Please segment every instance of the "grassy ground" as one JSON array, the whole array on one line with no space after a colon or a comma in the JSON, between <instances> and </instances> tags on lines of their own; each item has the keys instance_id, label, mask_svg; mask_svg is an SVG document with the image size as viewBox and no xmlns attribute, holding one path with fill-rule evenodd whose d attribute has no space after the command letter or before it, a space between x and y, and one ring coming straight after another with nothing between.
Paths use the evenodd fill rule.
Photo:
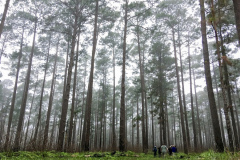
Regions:
<instances>
[{"instance_id":1,"label":"grassy ground","mask_svg":"<svg viewBox=\"0 0 240 160\"><path fill-rule=\"evenodd\" d=\"M77 160L81 159L86 160L104 160L108 159L117 160L154 160L158 159L173 160L181 159L194 160L240 160L240 152L234 153L224 152L226 153L217 153L211 150L209 150L209 151L201 153L191 153L187 155L183 153L178 153L177 155L173 156L166 155L165 157L158 157L154 158L153 153L143 154L145 153L136 153L129 151L124 153L118 152L112 156L110 152L101 152L79 153L69 153L50 151L52 152L4 152L0 153L0 159L3 160Z\"/></svg>"}]
</instances>

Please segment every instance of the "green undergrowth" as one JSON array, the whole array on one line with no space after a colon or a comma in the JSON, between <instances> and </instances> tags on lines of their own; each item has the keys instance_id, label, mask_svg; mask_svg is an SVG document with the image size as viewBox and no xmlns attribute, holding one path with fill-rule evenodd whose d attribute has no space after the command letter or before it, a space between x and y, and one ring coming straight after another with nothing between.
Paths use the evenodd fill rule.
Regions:
<instances>
[{"instance_id":1,"label":"green undergrowth","mask_svg":"<svg viewBox=\"0 0 240 160\"><path fill-rule=\"evenodd\" d=\"M0 153L0 160L54 160L76 160L80 159L89 160L103 160L107 159L120 160L150 160L159 159L159 157L154 158L152 152L148 153L149 154L140 153L136 153L131 151L123 152L116 152L114 155L109 152L96 152L74 153L70 153L51 151L42 152L38 151L34 152L21 151L17 152L4 152ZM211 150L201 153L191 153L187 155L183 153L179 153L173 156L166 155L165 157L160 157L160 159L168 159L173 160L178 159L198 160L236 160L240 159L240 152L234 153L227 152L221 153L217 153Z\"/></svg>"}]
</instances>

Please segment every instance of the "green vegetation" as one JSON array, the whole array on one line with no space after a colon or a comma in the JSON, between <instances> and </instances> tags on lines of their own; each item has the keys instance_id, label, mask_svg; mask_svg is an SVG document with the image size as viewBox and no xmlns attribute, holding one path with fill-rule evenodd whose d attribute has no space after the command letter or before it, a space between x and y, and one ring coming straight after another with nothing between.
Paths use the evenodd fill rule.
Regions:
<instances>
[{"instance_id":1,"label":"green vegetation","mask_svg":"<svg viewBox=\"0 0 240 160\"><path fill-rule=\"evenodd\" d=\"M154 158L152 153L145 154L143 153L137 153L130 151L124 153L118 152L117 152L113 155L109 152L100 152L78 153L73 153L57 152L53 151L47 152L33 152L22 151L18 152L4 152L0 153L0 159L3 160L56 160L58 159L63 160L78 160L76 159L95 160L111 159L122 160L150 160L159 159L158 157ZM227 152L221 153L217 153L211 150L209 150L209 151L201 153L191 153L187 155L183 153L178 153L177 155L171 156L167 155L163 158L162 156L161 159L172 159L170 160L179 159L184 159L193 160L197 159L206 160L236 160L240 158L240 152L234 153Z\"/></svg>"}]
</instances>

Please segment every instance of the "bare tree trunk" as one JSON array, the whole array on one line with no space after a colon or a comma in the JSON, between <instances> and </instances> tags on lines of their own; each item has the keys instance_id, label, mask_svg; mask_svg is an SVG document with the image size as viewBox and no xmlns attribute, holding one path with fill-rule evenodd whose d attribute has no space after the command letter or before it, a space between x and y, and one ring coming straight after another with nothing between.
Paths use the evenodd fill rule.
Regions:
<instances>
[{"instance_id":1,"label":"bare tree trunk","mask_svg":"<svg viewBox=\"0 0 240 160\"><path fill-rule=\"evenodd\" d=\"M1 21L0 28L0 37L1 39L1 35L3 31L5 21L8 9L10 0L6 0L5 6Z\"/></svg>"},{"instance_id":2,"label":"bare tree trunk","mask_svg":"<svg viewBox=\"0 0 240 160\"><path fill-rule=\"evenodd\" d=\"M24 119L25 111L27 100L29 87L31 71L33 55L34 55L35 41L37 26L37 17L35 17L34 32L32 45L31 52L29 59L28 68L25 82L23 96L21 106L19 118L18 123L17 130L14 142L14 146L13 150L16 151L18 151L20 148L20 136L22 131L22 127Z\"/></svg>"},{"instance_id":3,"label":"bare tree trunk","mask_svg":"<svg viewBox=\"0 0 240 160\"><path fill-rule=\"evenodd\" d=\"M240 46L240 1L238 0L233 0L234 8L236 23L236 27L238 35L239 44Z\"/></svg>"},{"instance_id":4,"label":"bare tree trunk","mask_svg":"<svg viewBox=\"0 0 240 160\"><path fill-rule=\"evenodd\" d=\"M55 76L57 65L56 66L57 62L58 52L59 42L60 40L58 36L58 39L56 47L55 59L54 66L52 74L52 79L50 92L49 101L48 107L47 114L46 122L44 132L43 144L42 149L44 150L46 148L48 141L48 135L49 127L50 119L52 108L53 98L54 92L55 80Z\"/></svg>"},{"instance_id":5,"label":"bare tree trunk","mask_svg":"<svg viewBox=\"0 0 240 160\"><path fill-rule=\"evenodd\" d=\"M71 81L72 72L74 57L74 52L76 40L77 32L78 19L78 15L75 15L75 18L73 32L71 46L71 52L69 64L67 79L66 88L64 92L63 93L63 98L64 96L62 107L60 122L59 130L58 145L57 150L59 151L63 151L63 147L65 132L65 128L67 115L68 105L70 89ZM78 6L76 6L76 10L78 14Z\"/></svg>"},{"instance_id":6,"label":"bare tree trunk","mask_svg":"<svg viewBox=\"0 0 240 160\"><path fill-rule=\"evenodd\" d=\"M93 81L94 63L95 54L96 50L97 40L97 32L98 14L98 5L99 1L97 0L96 0L95 15L94 31L93 40L92 57L91 64L91 68L88 87L87 99L85 113L85 117L83 129L82 142L82 149L84 149L84 151L88 151L90 150L89 145L90 133L90 129L91 123L90 125L91 117L91 111L92 97Z\"/></svg>"},{"instance_id":7,"label":"bare tree trunk","mask_svg":"<svg viewBox=\"0 0 240 160\"><path fill-rule=\"evenodd\" d=\"M8 125L7 130L6 138L4 146L4 150L7 151L8 151L9 139L10 134L10 130L12 122L13 115L15 103L16 97L16 93L17 89L18 79L20 68L20 66L22 55L23 41L25 28L23 27L22 35L21 39L20 48L18 60L17 69L16 73L15 82L13 94L11 103L11 107L9 113Z\"/></svg>"},{"instance_id":8,"label":"bare tree trunk","mask_svg":"<svg viewBox=\"0 0 240 160\"><path fill-rule=\"evenodd\" d=\"M30 118L32 115L31 116L33 104L35 98L36 88L37 88L38 76L36 81L34 90L33 95L31 102L31 104L28 118L27 123L27 129L25 135L24 146L23 150L27 149L26 148L26 143L28 135L29 126L30 122Z\"/></svg>"},{"instance_id":9,"label":"bare tree trunk","mask_svg":"<svg viewBox=\"0 0 240 160\"><path fill-rule=\"evenodd\" d=\"M44 77L41 91L40 100L39 110L38 115L37 124L36 126L34 135L32 143L33 143L33 147L34 149L36 148L36 144L38 132L39 126L41 120L42 106L43 96L45 85L46 75L48 67L49 54L50 50L51 40L51 35L50 33L49 41L48 45L47 58L45 65L44 73Z\"/></svg>"},{"instance_id":10,"label":"bare tree trunk","mask_svg":"<svg viewBox=\"0 0 240 160\"><path fill-rule=\"evenodd\" d=\"M112 122L112 151L115 151L116 149L116 140L115 125L115 106L116 96L115 89L116 91L115 86L115 50L113 47L113 109L111 110L113 110L112 114L113 112L112 119L113 119Z\"/></svg>"},{"instance_id":11,"label":"bare tree trunk","mask_svg":"<svg viewBox=\"0 0 240 160\"><path fill-rule=\"evenodd\" d=\"M125 74L126 56L126 46L127 28L127 23L128 5L128 0L125 0L125 12L124 23L125 21L124 28L124 34L123 51L122 73L121 90L121 99L120 116L120 123L119 146L119 151L123 152L126 151L126 137L125 133L126 129L125 124Z\"/></svg>"},{"instance_id":12,"label":"bare tree trunk","mask_svg":"<svg viewBox=\"0 0 240 160\"><path fill-rule=\"evenodd\" d=\"M182 99L184 111L184 115L186 126L186 132L187 140L188 148L191 148L190 141L189 127L188 123L187 112L186 106L185 93L184 85L183 72L182 58L181 47L181 42L179 30L179 26L178 25L178 29L177 31L179 44L178 45L179 49L180 65L181 74L182 90L182 96L183 94L182 98L184 99Z\"/></svg>"},{"instance_id":13,"label":"bare tree trunk","mask_svg":"<svg viewBox=\"0 0 240 160\"><path fill-rule=\"evenodd\" d=\"M230 152L231 150L233 153L234 149L233 144L232 131L230 119L228 113L228 108L229 108L227 104L227 98L225 92L225 87L223 78L222 63L221 64L220 48L218 39L217 26L215 20L214 20L213 19L212 24L213 28L214 29L216 45L217 51L216 51L218 58L219 68L220 76L220 80L222 92L223 101L224 105L224 111L226 122L227 129L229 141ZM211 0L211 11L213 18L215 19L215 12L214 7L213 0ZM235 119L234 122L235 124ZM224 64L223 65L224 67Z\"/></svg>"},{"instance_id":14,"label":"bare tree trunk","mask_svg":"<svg viewBox=\"0 0 240 160\"><path fill-rule=\"evenodd\" d=\"M184 151L185 154L188 154L188 146L186 134L185 128L184 117L184 113L182 103L180 84L180 81L178 68L177 57L176 50L175 37L175 33L173 28L172 28L173 44L174 49L175 61L175 67L176 71L177 83L178 94L179 102L180 110L181 126L183 139Z\"/></svg>"},{"instance_id":15,"label":"bare tree trunk","mask_svg":"<svg viewBox=\"0 0 240 160\"><path fill-rule=\"evenodd\" d=\"M193 130L194 146L194 152L197 152L198 147L197 138L197 133L195 120L195 116L193 102L192 86L192 75L191 64L190 49L190 42L189 42L190 40L188 39L188 54L189 70L190 86L190 90L191 106L192 118Z\"/></svg>"},{"instance_id":16,"label":"bare tree trunk","mask_svg":"<svg viewBox=\"0 0 240 160\"><path fill-rule=\"evenodd\" d=\"M217 150L219 152L223 152L224 150L223 142L222 141L220 129L218 117L217 112L216 104L214 95L213 91L211 74L209 56L208 47L206 33L206 22L205 13L204 0L198 0L200 1L201 23L202 45L203 49L204 63L205 75L207 86L208 96L212 120L214 136Z\"/></svg>"},{"instance_id":17,"label":"bare tree trunk","mask_svg":"<svg viewBox=\"0 0 240 160\"><path fill-rule=\"evenodd\" d=\"M80 34L79 32L77 43L77 47L75 60L75 64L74 79L73 84L72 99L71 113L70 118L69 128L68 139L68 149L70 149L71 151L72 143L73 143L72 138L73 122L75 114L74 112L76 103L75 102L76 89L77 73L78 62L79 48L79 44Z\"/></svg>"}]
</instances>

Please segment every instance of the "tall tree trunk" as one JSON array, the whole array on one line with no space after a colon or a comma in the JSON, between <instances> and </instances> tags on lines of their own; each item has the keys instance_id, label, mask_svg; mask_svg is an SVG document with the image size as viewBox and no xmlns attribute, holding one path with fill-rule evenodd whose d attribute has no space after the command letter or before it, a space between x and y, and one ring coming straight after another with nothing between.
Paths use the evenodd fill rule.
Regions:
<instances>
[{"instance_id":1,"label":"tall tree trunk","mask_svg":"<svg viewBox=\"0 0 240 160\"><path fill-rule=\"evenodd\" d=\"M214 31L215 35L216 47L217 50L216 51L218 58L219 67L220 77L220 82L222 91L222 95L224 106L224 111L226 122L227 130L228 134L229 142L230 151L234 151L233 143L232 132L230 119L228 113L228 108L229 108L227 104L227 98L225 92L225 85L223 77L225 75L223 75L221 59L220 50L219 40L217 30L217 25L215 19L215 11L214 7L213 0L211 0L211 12L213 19L212 24ZM235 119L234 122L235 124ZM224 61L223 62L224 64Z\"/></svg>"},{"instance_id":2,"label":"tall tree trunk","mask_svg":"<svg viewBox=\"0 0 240 160\"><path fill-rule=\"evenodd\" d=\"M113 109L112 114L112 151L115 151L116 149L116 140L115 125L115 106L116 96L115 89L116 91L115 86L115 48L113 48L113 107L112 111Z\"/></svg>"},{"instance_id":3,"label":"tall tree trunk","mask_svg":"<svg viewBox=\"0 0 240 160\"><path fill-rule=\"evenodd\" d=\"M188 56L189 70L190 86L190 94L191 104L192 120L193 130L194 146L194 152L197 152L198 147L197 138L197 133L195 120L195 116L193 102L192 84L192 78L191 63L190 48L190 41L188 38Z\"/></svg>"},{"instance_id":4,"label":"tall tree trunk","mask_svg":"<svg viewBox=\"0 0 240 160\"><path fill-rule=\"evenodd\" d=\"M125 74L126 56L126 45L127 27L127 23L128 5L128 0L125 0L125 9L124 26L124 34L123 51L122 73L121 90L121 99L120 116L120 123L119 146L119 151L124 152L126 149L126 143L125 145L126 140L125 129L126 131L125 124Z\"/></svg>"},{"instance_id":5,"label":"tall tree trunk","mask_svg":"<svg viewBox=\"0 0 240 160\"><path fill-rule=\"evenodd\" d=\"M193 75L194 85L195 99L196 106L197 116L198 128L199 138L200 148L200 152L203 148L202 135L200 120L199 109L198 100L196 88L195 75L194 69L191 71L193 71Z\"/></svg>"},{"instance_id":6,"label":"tall tree trunk","mask_svg":"<svg viewBox=\"0 0 240 160\"><path fill-rule=\"evenodd\" d=\"M25 135L24 145L23 150L27 149L26 148L26 144L28 135L29 126L30 122L30 119L32 115L31 116L32 112L33 104L35 97L36 90L37 86L38 82L37 84L38 80L38 76L36 81L34 90L33 95L31 102L31 104L28 118L27 123L27 127Z\"/></svg>"},{"instance_id":7,"label":"tall tree trunk","mask_svg":"<svg viewBox=\"0 0 240 160\"><path fill-rule=\"evenodd\" d=\"M151 96L151 108L152 116L151 114L152 126L152 146L155 146L156 142L155 141L154 126L154 120L153 111L153 107L152 94Z\"/></svg>"},{"instance_id":8,"label":"tall tree trunk","mask_svg":"<svg viewBox=\"0 0 240 160\"><path fill-rule=\"evenodd\" d=\"M37 138L39 126L41 120L42 106L43 96L45 85L46 76L48 67L48 63L50 50L51 40L51 35L50 33L48 45L47 58L45 65L44 73L44 77L42 85L41 93L40 98L40 102L38 115L36 129L35 127L35 131L32 143L33 143L33 147L35 150Z\"/></svg>"},{"instance_id":9,"label":"tall tree trunk","mask_svg":"<svg viewBox=\"0 0 240 160\"><path fill-rule=\"evenodd\" d=\"M25 112L27 100L29 87L31 71L33 55L34 55L35 41L37 26L37 17L35 17L34 30L33 40L32 44L31 53L29 59L28 68L25 82L23 95L22 100L20 112L18 123L17 129L14 142L14 146L13 150L16 151L18 151L20 148L20 136L22 131L22 127L24 119Z\"/></svg>"},{"instance_id":10,"label":"tall tree trunk","mask_svg":"<svg viewBox=\"0 0 240 160\"><path fill-rule=\"evenodd\" d=\"M212 123L214 135L216 146L218 152L223 152L224 150L223 142L222 141L220 129L218 117L217 112L216 104L213 90L212 83L211 73L210 66L209 56L207 39L206 32L206 22L205 13L204 0L198 0L200 1L201 23L202 44L203 50L204 63L205 75L205 80L206 78L208 96L212 120Z\"/></svg>"},{"instance_id":11,"label":"tall tree trunk","mask_svg":"<svg viewBox=\"0 0 240 160\"><path fill-rule=\"evenodd\" d=\"M3 31L5 21L8 9L10 0L6 0L6 1L3 14L2 17L0 27L0 37L1 39L1 35Z\"/></svg>"},{"instance_id":12,"label":"tall tree trunk","mask_svg":"<svg viewBox=\"0 0 240 160\"><path fill-rule=\"evenodd\" d=\"M50 119L52 108L53 98L54 92L55 80L55 76L57 65L56 66L57 62L58 52L59 42L60 40L58 36L58 40L56 46L56 50L55 57L54 66L52 74L52 79L50 92L49 101L48 107L46 120L44 132L43 143L42 149L44 150L46 148L48 141L48 135L49 127Z\"/></svg>"},{"instance_id":13,"label":"tall tree trunk","mask_svg":"<svg viewBox=\"0 0 240 160\"><path fill-rule=\"evenodd\" d=\"M238 0L232 0L234 5L235 18L236 22L236 27L238 35L239 46L240 44L240 1Z\"/></svg>"},{"instance_id":14,"label":"tall tree trunk","mask_svg":"<svg viewBox=\"0 0 240 160\"><path fill-rule=\"evenodd\" d=\"M220 100L219 96L218 85L217 80L216 73L214 73L214 78L213 76L214 80L216 91L217 96L218 108L220 120L221 133L223 141L224 148L225 146L226 148L226 143L224 130L222 117L221 108ZM215 67L213 62L212 65L213 71L215 71Z\"/></svg>"},{"instance_id":15,"label":"tall tree trunk","mask_svg":"<svg viewBox=\"0 0 240 160\"><path fill-rule=\"evenodd\" d=\"M137 147L139 150L139 101L138 92L137 95Z\"/></svg>"},{"instance_id":16,"label":"tall tree trunk","mask_svg":"<svg viewBox=\"0 0 240 160\"><path fill-rule=\"evenodd\" d=\"M146 137L146 132L145 123L146 125L145 116L145 106L144 108L145 102L144 103L145 97L145 93L144 95L145 90L144 86L143 71L141 53L140 44L139 27L138 25L137 29L137 35L138 48L139 62L140 73L141 87L141 92L142 108L142 143L143 151L145 154L147 150Z\"/></svg>"},{"instance_id":17,"label":"tall tree trunk","mask_svg":"<svg viewBox=\"0 0 240 160\"><path fill-rule=\"evenodd\" d=\"M79 46L80 33L79 33L77 41L77 47L75 61L75 66L74 77L73 84L72 99L71 111L70 120L69 126L68 139L68 149L72 150L70 148L73 142L72 140L72 136L73 124L74 116L75 108L74 110L76 103L75 97L76 93L77 73L78 62Z\"/></svg>"},{"instance_id":18,"label":"tall tree trunk","mask_svg":"<svg viewBox=\"0 0 240 160\"><path fill-rule=\"evenodd\" d=\"M4 146L4 150L7 151L8 151L9 139L10 134L10 130L12 122L13 115L15 103L16 97L16 93L17 89L18 79L20 68L20 66L22 55L23 41L25 28L23 27L22 35L21 39L20 48L18 59L17 69L16 73L15 82L13 94L11 103L11 107L9 113L8 122L7 131L6 138Z\"/></svg>"},{"instance_id":19,"label":"tall tree trunk","mask_svg":"<svg viewBox=\"0 0 240 160\"><path fill-rule=\"evenodd\" d=\"M65 133L65 128L67 115L68 105L70 90L71 81L72 71L74 59L74 52L76 41L77 31L78 19L78 15L75 15L75 17L73 31L71 46L71 52L69 64L68 71L66 87L65 91L63 93L63 98L64 96L62 107L60 122L59 130L58 145L57 150L59 151L63 151L63 145ZM78 8L76 5L76 10L78 13Z\"/></svg>"},{"instance_id":20,"label":"tall tree trunk","mask_svg":"<svg viewBox=\"0 0 240 160\"><path fill-rule=\"evenodd\" d=\"M182 56L181 49L181 42L179 30L179 26L178 25L178 29L177 31L179 44L178 45L179 49L180 65L181 74L182 90L182 96L183 94L182 98L184 110L184 116L186 125L186 129L187 143L189 148L191 148L190 141L190 137L189 128L187 114L186 104L185 95L184 83L183 74Z\"/></svg>"},{"instance_id":21,"label":"tall tree trunk","mask_svg":"<svg viewBox=\"0 0 240 160\"><path fill-rule=\"evenodd\" d=\"M173 44L174 49L175 61L175 67L176 71L177 83L178 94L179 102L180 110L181 126L183 139L184 151L185 154L188 154L188 146L186 134L185 128L184 117L183 113L184 114L181 95L180 82L178 67L177 58L175 39L175 35L174 28L172 28Z\"/></svg>"},{"instance_id":22,"label":"tall tree trunk","mask_svg":"<svg viewBox=\"0 0 240 160\"><path fill-rule=\"evenodd\" d=\"M83 129L82 142L82 149L84 149L84 151L88 151L90 150L89 148L90 130L91 123L90 125L91 117L91 111L92 97L93 81L94 63L96 49L97 43L97 32L98 14L98 5L99 1L97 0L96 0L95 15L94 29L93 42L92 55L91 64L91 68L88 87L87 99L85 113L85 117Z\"/></svg>"}]
</instances>

